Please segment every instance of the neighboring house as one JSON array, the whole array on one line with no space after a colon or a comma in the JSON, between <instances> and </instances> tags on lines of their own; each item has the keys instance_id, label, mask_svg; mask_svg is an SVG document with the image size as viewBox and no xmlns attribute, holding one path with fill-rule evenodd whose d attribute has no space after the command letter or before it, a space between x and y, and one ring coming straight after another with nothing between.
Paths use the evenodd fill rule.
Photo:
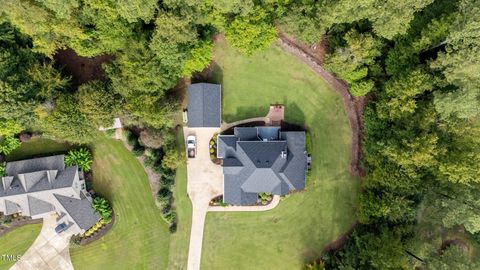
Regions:
<instances>
[{"instance_id":1,"label":"neighboring house","mask_svg":"<svg viewBox=\"0 0 480 270\"><path fill-rule=\"evenodd\" d=\"M201 83L191 84L188 88L188 100L187 123L189 128L219 128L221 125L221 86L217 84Z\"/></svg>"},{"instance_id":2,"label":"neighboring house","mask_svg":"<svg viewBox=\"0 0 480 270\"><path fill-rule=\"evenodd\" d=\"M305 132L281 131L280 127L272 126L264 127L234 127L234 135L218 135L217 157L223 159L224 187L223 201L235 205L252 205L256 203L260 192L266 192L277 195L284 195L294 190L305 189L307 166L307 153L305 149Z\"/></svg>"},{"instance_id":3,"label":"neighboring house","mask_svg":"<svg viewBox=\"0 0 480 270\"><path fill-rule=\"evenodd\" d=\"M84 232L90 228L100 220L99 214L95 212L91 205L91 197L86 191L83 173L75 166L65 167L64 155L54 156L11 162L6 163L6 176L1 177L0 190L0 211L7 215L18 213L24 216L29 216L35 219L44 217L54 212L58 213L57 224L65 223L73 234L79 234Z\"/></svg>"}]
</instances>

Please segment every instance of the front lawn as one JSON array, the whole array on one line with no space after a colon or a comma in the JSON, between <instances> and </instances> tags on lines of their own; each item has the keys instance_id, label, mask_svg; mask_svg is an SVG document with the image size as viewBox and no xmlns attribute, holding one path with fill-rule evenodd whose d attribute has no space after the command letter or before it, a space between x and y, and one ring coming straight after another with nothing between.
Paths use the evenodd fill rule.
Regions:
<instances>
[{"instance_id":1,"label":"front lawn","mask_svg":"<svg viewBox=\"0 0 480 270\"><path fill-rule=\"evenodd\" d=\"M216 79L223 84L223 119L229 122L252 117L264 116L268 111L269 104L277 102L286 104L285 115L288 122L307 126L311 134L313 146L313 169L305 191L293 194L281 202L277 208L271 211L260 213L208 213L206 222L202 258L202 269L301 269L304 263L311 261L319 256L324 247L343 233L355 222L355 209L360 183L359 179L352 177L348 171L350 159L351 131L341 98L316 74L306 65L276 47L250 57L243 56L232 49L224 42L219 42L216 49Z\"/></svg>"},{"instance_id":2,"label":"front lawn","mask_svg":"<svg viewBox=\"0 0 480 270\"><path fill-rule=\"evenodd\" d=\"M28 249L35 240L39 234L43 224L29 224L21 227L17 228L6 234L0 237L0 256L6 255L11 255L16 256L18 255L22 256ZM0 257L0 269L9 269L16 261L9 261L2 257Z\"/></svg>"},{"instance_id":3,"label":"front lawn","mask_svg":"<svg viewBox=\"0 0 480 270\"><path fill-rule=\"evenodd\" d=\"M147 176L142 166L124 146L122 142L100 136L93 144L94 152L93 174L94 182L94 190L109 200L114 208L116 222L111 230L102 238L88 245L70 250L72 261L75 269L165 269L167 265L170 235L167 226L153 200Z\"/></svg>"},{"instance_id":4,"label":"front lawn","mask_svg":"<svg viewBox=\"0 0 480 270\"><path fill-rule=\"evenodd\" d=\"M167 226L153 200L147 176L142 166L124 146L122 142L107 138L100 134L93 144L94 156L93 170L94 190L109 200L114 208L116 222L111 230L102 238L86 246L71 249L70 254L75 269L165 269L168 262L168 257L170 237ZM8 157L9 161L66 152L68 145L45 139L34 139L25 143ZM23 236L15 241L20 245L28 248L38 234L38 232L30 234L22 233L19 228L11 233ZM3 237L0 242L0 247L4 245Z\"/></svg>"}]
</instances>

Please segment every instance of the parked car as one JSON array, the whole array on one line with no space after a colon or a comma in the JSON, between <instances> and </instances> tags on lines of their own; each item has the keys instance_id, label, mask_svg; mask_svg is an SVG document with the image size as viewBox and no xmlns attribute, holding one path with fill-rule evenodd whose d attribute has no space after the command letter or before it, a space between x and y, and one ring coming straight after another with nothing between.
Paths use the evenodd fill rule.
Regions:
<instances>
[{"instance_id":1,"label":"parked car","mask_svg":"<svg viewBox=\"0 0 480 270\"><path fill-rule=\"evenodd\" d=\"M58 234L64 231L68 228L67 224L63 223L59 224L55 229L56 233Z\"/></svg>"},{"instance_id":2,"label":"parked car","mask_svg":"<svg viewBox=\"0 0 480 270\"><path fill-rule=\"evenodd\" d=\"M191 135L187 137L187 150L188 158L194 158L196 154L196 137L193 135Z\"/></svg>"}]
</instances>

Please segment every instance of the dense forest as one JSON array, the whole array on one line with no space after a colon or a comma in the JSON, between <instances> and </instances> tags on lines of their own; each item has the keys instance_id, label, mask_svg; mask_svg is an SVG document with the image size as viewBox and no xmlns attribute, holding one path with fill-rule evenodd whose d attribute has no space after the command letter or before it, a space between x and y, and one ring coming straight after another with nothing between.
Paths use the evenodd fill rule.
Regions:
<instances>
[{"instance_id":1,"label":"dense forest","mask_svg":"<svg viewBox=\"0 0 480 270\"><path fill-rule=\"evenodd\" d=\"M358 224L341 249L322 254L319 249L319 260L305 267L312 269L402 269L418 267L422 269L480 269L475 252L480 252L480 17L480 0L358 0L325 1L321 0L119 0L0 0L0 153L8 153L19 144L17 136L21 131L41 132L47 136L75 143L87 143L93 139L99 126L108 126L114 117L121 116L125 123L143 129L144 141L154 138L172 142L174 122L181 100L174 89L180 80L204 69L212 61L215 34L224 34L227 41L241 52L250 55L272 45L281 32L306 45L318 44L323 38L329 42L329 52L325 59L325 68L347 82L352 96L366 96L369 101L364 116L363 166L366 173L358 206ZM105 78L76 85L54 61L55 55L68 47L82 57L109 55L113 59L104 64ZM455 241L443 242L446 234L455 234Z\"/></svg>"}]
</instances>

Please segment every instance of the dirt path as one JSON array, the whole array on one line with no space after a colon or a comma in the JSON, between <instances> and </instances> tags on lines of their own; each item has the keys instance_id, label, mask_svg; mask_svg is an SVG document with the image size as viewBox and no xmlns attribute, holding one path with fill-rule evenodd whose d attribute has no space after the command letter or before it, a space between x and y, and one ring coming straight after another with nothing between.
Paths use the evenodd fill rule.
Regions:
<instances>
[{"instance_id":1,"label":"dirt path","mask_svg":"<svg viewBox=\"0 0 480 270\"><path fill-rule=\"evenodd\" d=\"M103 55L89 58L77 55L75 51L69 48L64 50L60 50L54 55L54 59L57 65L61 66L65 74L72 76L72 83L75 85L79 85L86 82L93 80L101 80L105 79L105 75L102 66L103 63L107 63L113 61L113 56L109 55Z\"/></svg>"},{"instance_id":2,"label":"dirt path","mask_svg":"<svg viewBox=\"0 0 480 270\"><path fill-rule=\"evenodd\" d=\"M363 114L365 106L367 102L367 98L363 97L358 98L351 96L348 90L348 85L344 81L337 79L334 75L327 71L322 67L323 59L317 53L313 53L308 47L298 44L293 40L281 34L277 42L283 50L295 56L309 66L326 81L342 96L352 131L352 157L350 167L351 174L355 176L364 176L364 171L360 164L362 157L362 150L361 146L363 126Z\"/></svg>"}]
</instances>

